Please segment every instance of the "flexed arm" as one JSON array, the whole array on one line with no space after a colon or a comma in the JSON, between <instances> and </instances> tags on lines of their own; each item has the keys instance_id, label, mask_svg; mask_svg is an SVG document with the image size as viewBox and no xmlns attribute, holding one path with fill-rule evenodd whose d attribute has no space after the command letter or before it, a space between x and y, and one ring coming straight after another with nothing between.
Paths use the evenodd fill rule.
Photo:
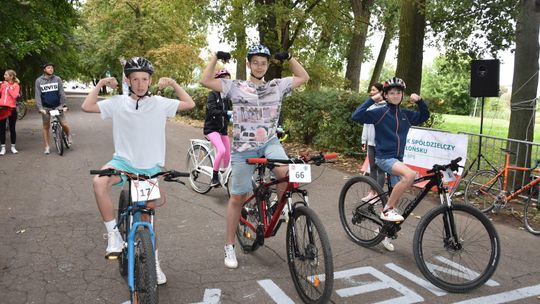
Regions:
<instances>
[{"instance_id":1,"label":"flexed arm","mask_svg":"<svg viewBox=\"0 0 540 304\"><path fill-rule=\"evenodd\" d=\"M91 113L100 113L99 107L97 104L99 92L103 86L108 86L114 89L119 85L115 77L108 77L108 78L104 78L100 80L96 86L92 89L85 99L81 107L83 111Z\"/></svg>"}]
</instances>

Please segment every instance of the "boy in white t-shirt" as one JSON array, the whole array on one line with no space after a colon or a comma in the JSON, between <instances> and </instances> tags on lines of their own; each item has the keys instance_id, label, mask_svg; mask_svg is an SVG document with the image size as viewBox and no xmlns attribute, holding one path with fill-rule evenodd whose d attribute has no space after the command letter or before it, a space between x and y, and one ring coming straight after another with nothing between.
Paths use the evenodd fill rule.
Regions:
<instances>
[{"instance_id":1,"label":"boy in white t-shirt","mask_svg":"<svg viewBox=\"0 0 540 304\"><path fill-rule=\"evenodd\" d=\"M164 77L159 79L158 86L160 90L168 86L173 87L179 100L150 95L149 89L154 68L148 59L140 57L134 57L126 62L124 70L129 86L129 96L117 95L105 100L98 102L98 94L103 86L114 88L119 84L114 77L102 78L88 95L82 105L83 111L93 113L101 113L102 119L111 119L113 123L113 136L115 152L112 159L102 169L111 168L140 174L151 175L160 172L165 160L165 148L166 144L165 129L167 118L175 116L176 112L191 109L195 105L192 99L180 85L173 79ZM118 230L110 191L113 185L123 186L124 181L118 176L95 176L93 180L93 186L97 204L107 230L108 245L106 251L106 256L118 255L122 252L123 240ZM166 278L160 267L156 249L156 267L158 284L166 284ZM155 207L155 201L150 201L147 206L151 208Z\"/></svg>"}]
</instances>

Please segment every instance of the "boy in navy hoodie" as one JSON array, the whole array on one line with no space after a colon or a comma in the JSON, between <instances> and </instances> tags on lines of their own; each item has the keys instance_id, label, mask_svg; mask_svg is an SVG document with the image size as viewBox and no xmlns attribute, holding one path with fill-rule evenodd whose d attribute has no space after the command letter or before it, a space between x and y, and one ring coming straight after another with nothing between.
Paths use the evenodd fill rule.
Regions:
<instances>
[{"instance_id":1,"label":"boy in navy hoodie","mask_svg":"<svg viewBox=\"0 0 540 304\"><path fill-rule=\"evenodd\" d=\"M430 115L427 105L421 97L413 92L410 97L411 101L417 104L419 111L414 111L400 108L406 86L404 80L394 77L385 82L383 86L383 95L377 94L371 97L356 109L352 116L354 122L373 124L375 128L376 157L375 161L377 166L392 176L391 181L395 185L386 205L380 215L381 219L388 221L403 221L404 219L395 209L398 199L402 196L405 191L411 187L416 176L416 172L406 166L403 162L403 158L407 135L411 126L419 125L426 121ZM380 102L383 98L387 101L387 105L383 107L378 108L368 111L368 108L376 102ZM395 178L400 178L399 182L395 183Z\"/></svg>"}]
</instances>

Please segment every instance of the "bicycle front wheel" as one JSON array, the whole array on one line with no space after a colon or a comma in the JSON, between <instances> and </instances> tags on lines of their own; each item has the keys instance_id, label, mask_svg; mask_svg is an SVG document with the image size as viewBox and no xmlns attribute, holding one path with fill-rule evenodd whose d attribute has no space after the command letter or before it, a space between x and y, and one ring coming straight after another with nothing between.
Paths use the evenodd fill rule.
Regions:
<instances>
[{"instance_id":1,"label":"bicycle front wheel","mask_svg":"<svg viewBox=\"0 0 540 304\"><path fill-rule=\"evenodd\" d=\"M352 241L359 245L366 247L370 247L379 243L383 240L384 236L380 231L384 223L380 218L380 214L387 200L387 196L383 192L380 186L372 178L365 176L354 176L344 185L341 191L339 199L339 210L340 220L345 231Z\"/></svg>"},{"instance_id":2,"label":"bicycle front wheel","mask_svg":"<svg viewBox=\"0 0 540 304\"><path fill-rule=\"evenodd\" d=\"M502 188L502 181L500 177L496 178L498 172L491 170L480 170L472 176L466 185L464 197L465 203L469 204L476 207L481 211L485 213L489 212L494 208L494 204L498 195L501 194Z\"/></svg>"},{"instance_id":3,"label":"bicycle front wheel","mask_svg":"<svg viewBox=\"0 0 540 304\"><path fill-rule=\"evenodd\" d=\"M62 156L64 152L64 148L62 136L63 132L63 129L61 125L60 124L56 124L52 126L53 132L53 138L57 152L60 156Z\"/></svg>"},{"instance_id":4,"label":"bicycle front wheel","mask_svg":"<svg viewBox=\"0 0 540 304\"><path fill-rule=\"evenodd\" d=\"M144 303L151 304L158 303L158 295L156 271L155 257L154 250L150 234L147 228L140 227L135 234L135 289L134 298L137 299L137 303Z\"/></svg>"},{"instance_id":5,"label":"bicycle front wheel","mask_svg":"<svg viewBox=\"0 0 540 304\"><path fill-rule=\"evenodd\" d=\"M120 194L117 216L118 229L121 235L123 240L127 240L128 226L129 225L127 216L121 216L127 210L129 201L129 194L127 190L122 190ZM118 257L119 271L122 276L127 276L127 251L125 247L121 253Z\"/></svg>"},{"instance_id":6,"label":"bicycle front wheel","mask_svg":"<svg viewBox=\"0 0 540 304\"><path fill-rule=\"evenodd\" d=\"M304 206L294 207L293 218L288 221L286 238L288 266L296 289L304 303L328 303L333 289L333 259L329 240L326 232L320 220L314 211Z\"/></svg>"},{"instance_id":7,"label":"bicycle front wheel","mask_svg":"<svg viewBox=\"0 0 540 304\"><path fill-rule=\"evenodd\" d=\"M482 285L492 276L496 269L500 258L500 241L494 226L486 216L473 206L464 204L455 204L450 207L443 205L437 207L428 212L420 221L414 235L413 244L413 250L415 261L423 275L432 283L438 287L450 292L467 292Z\"/></svg>"},{"instance_id":8,"label":"bicycle front wheel","mask_svg":"<svg viewBox=\"0 0 540 304\"><path fill-rule=\"evenodd\" d=\"M210 186L213 172L213 164L207 148L203 146L199 145L194 145L189 151L188 153L186 166L190 173L189 181L191 187L195 192L203 194L207 193L211 190Z\"/></svg>"},{"instance_id":9,"label":"bicycle front wheel","mask_svg":"<svg viewBox=\"0 0 540 304\"><path fill-rule=\"evenodd\" d=\"M531 233L535 235L540 235L540 193L539 189L538 184L530 189L530 193L527 201L524 206L524 223L527 230Z\"/></svg>"}]
</instances>

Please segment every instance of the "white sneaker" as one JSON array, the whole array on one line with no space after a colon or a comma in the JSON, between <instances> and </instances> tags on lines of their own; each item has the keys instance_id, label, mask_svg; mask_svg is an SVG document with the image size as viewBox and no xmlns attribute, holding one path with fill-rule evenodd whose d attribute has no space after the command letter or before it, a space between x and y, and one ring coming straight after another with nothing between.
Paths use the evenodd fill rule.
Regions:
<instances>
[{"instance_id":1,"label":"white sneaker","mask_svg":"<svg viewBox=\"0 0 540 304\"><path fill-rule=\"evenodd\" d=\"M18 153L18 149L17 151L16 148L13 146L11 146L11 151L13 154L17 154Z\"/></svg>"},{"instance_id":2,"label":"white sneaker","mask_svg":"<svg viewBox=\"0 0 540 304\"><path fill-rule=\"evenodd\" d=\"M234 245L225 245L224 250L225 257L224 259L224 263L227 268L229 268L233 269L238 267L238 263L236 258Z\"/></svg>"},{"instance_id":3,"label":"white sneaker","mask_svg":"<svg viewBox=\"0 0 540 304\"><path fill-rule=\"evenodd\" d=\"M50 153L50 149L48 145L46 148L45 146L44 153L44 154L48 154L47 155Z\"/></svg>"},{"instance_id":4,"label":"white sneaker","mask_svg":"<svg viewBox=\"0 0 540 304\"><path fill-rule=\"evenodd\" d=\"M166 276L165 275L160 266L160 263L158 259L156 257L156 270L157 284L160 285L166 284L167 280Z\"/></svg>"},{"instance_id":5,"label":"white sneaker","mask_svg":"<svg viewBox=\"0 0 540 304\"><path fill-rule=\"evenodd\" d=\"M5 145L2 145L0 149L0 155L5 155L6 152Z\"/></svg>"},{"instance_id":6,"label":"white sneaker","mask_svg":"<svg viewBox=\"0 0 540 304\"><path fill-rule=\"evenodd\" d=\"M394 208L389 208L387 209L382 211L380 215L380 217L382 220L395 222L399 222L404 220L404 218L399 214L398 214Z\"/></svg>"},{"instance_id":7,"label":"white sneaker","mask_svg":"<svg viewBox=\"0 0 540 304\"><path fill-rule=\"evenodd\" d=\"M124 243L121 235L118 231L114 231L106 234L106 237L108 241L108 244L106 250L106 258L110 256L118 256L122 251Z\"/></svg>"},{"instance_id":8,"label":"white sneaker","mask_svg":"<svg viewBox=\"0 0 540 304\"><path fill-rule=\"evenodd\" d=\"M362 198L361 201L366 202L370 201L374 196L375 198L375 195L371 192L369 192L368 195Z\"/></svg>"},{"instance_id":9,"label":"white sneaker","mask_svg":"<svg viewBox=\"0 0 540 304\"><path fill-rule=\"evenodd\" d=\"M391 240L387 237L385 237L382 242L381 242L386 249L391 252L395 251L394 250L394 245L389 241Z\"/></svg>"}]
</instances>

